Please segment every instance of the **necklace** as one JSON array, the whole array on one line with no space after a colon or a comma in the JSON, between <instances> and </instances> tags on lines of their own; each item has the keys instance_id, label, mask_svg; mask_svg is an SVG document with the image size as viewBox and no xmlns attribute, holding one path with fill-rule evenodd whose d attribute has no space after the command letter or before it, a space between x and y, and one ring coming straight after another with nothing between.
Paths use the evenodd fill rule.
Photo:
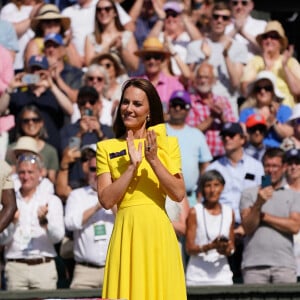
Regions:
<instances>
[{"instance_id":1,"label":"necklace","mask_svg":"<svg viewBox=\"0 0 300 300\"><path fill-rule=\"evenodd\" d=\"M203 204L203 215L204 227L207 239L209 242L212 241L211 237L209 235L207 225L205 210L205 206ZM223 215L222 204L221 207L221 219L220 223L218 236L220 236L222 228L223 220Z\"/></svg>"}]
</instances>

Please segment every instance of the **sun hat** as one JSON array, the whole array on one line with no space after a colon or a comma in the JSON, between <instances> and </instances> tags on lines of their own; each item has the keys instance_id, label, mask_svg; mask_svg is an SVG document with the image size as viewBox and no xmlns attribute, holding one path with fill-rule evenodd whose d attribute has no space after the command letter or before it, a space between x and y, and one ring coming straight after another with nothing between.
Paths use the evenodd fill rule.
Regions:
<instances>
[{"instance_id":1,"label":"sun hat","mask_svg":"<svg viewBox=\"0 0 300 300\"><path fill-rule=\"evenodd\" d=\"M258 114L253 114L251 115L247 118L247 119L245 124L247 128L249 128L253 127L257 125L262 125L267 126L265 118L262 115Z\"/></svg>"},{"instance_id":2,"label":"sun hat","mask_svg":"<svg viewBox=\"0 0 300 300\"><path fill-rule=\"evenodd\" d=\"M264 32L256 36L256 40L260 46L264 35L267 33L275 31L276 32L279 34L283 50L284 49L286 49L288 45L288 40L285 34L285 32L280 22L276 21L269 21L266 26Z\"/></svg>"},{"instance_id":3,"label":"sun hat","mask_svg":"<svg viewBox=\"0 0 300 300\"><path fill-rule=\"evenodd\" d=\"M108 53L103 53L94 57L91 62L90 64L99 64L101 60L106 59L107 59L113 62L116 72L116 77L117 77L126 73L125 69L120 60L119 56L114 53L106 52Z\"/></svg>"},{"instance_id":4,"label":"sun hat","mask_svg":"<svg viewBox=\"0 0 300 300\"><path fill-rule=\"evenodd\" d=\"M239 122L228 122L224 124L220 132L220 134L221 136L229 133L230 134L237 134L244 135L244 134L243 130Z\"/></svg>"},{"instance_id":5,"label":"sun hat","mask_svg":"<svg viewBox=\"0 0 300 300\"><path fill-rule=\"evenodd\" d=\"M164 55L168 58L171 54L164 46L159 40L157 37L149 37L147 38L146 38L141 49L135 52L134 54L140 57L143 57L145 54L150 53L159 53Z\"/></svg>"},{"instance_id":6,"label":"sun hat","mask_svg":"<svg viewBox=\"0 0 300 300\"><path fill-rule=\"evenodd\" d=\"M270 71L264 71L266 70L259 72L256 77L255 80L248 85L248 95L251 95L254 91L255 86L257 82L263 79L266 79L270 81L273 87L274 93L277 99L279 100L283 100L285 97L279 90L276 85L276 76Z\"/></svg>"},{"instance_id":7,"label":"sun hat","mask_svg":"<svg viewBox=\"0 0 300 300\"><path fill-rule=\"evenodd\" d=\"M169 1L164 4L163 9L165 11L170 10L174 11L179 14L182 12L182 8L178 2L173 1Z\"/></svg>"},{"instance_id":8,"label":"sun hat","mask_svg":"<svg viewBox=\"0 0 300 300\"><path fill-rule=\"evenodd\" d=\"M44 4L40 9L37 16L33 18L30 25L32 30L36 32L38 25L41 20L46 20L61 19L61 23L64 30L65 31L69 29L70 28L70 24L71 22L69 17L66 17L61 14L58 7L56 5L50 4Z\"/></svg>"},{"instance_id":9,"label":"sun hat","mask_svg":"<svg viewBox=\"0 0 300 300\"><path fill-rule=\"evenodd\" d=\"M13 150L15 154L16 155L21 152L31 152L37 155L39 155L37 142L34 138L27 136L21 136L17 141L14 147L13 146Z\"/></svg>"},{"instance_id":10,"label":"sun hat","mask_svg":"<svg viewBox=\"0 0 300 300\"><path fill-rule=\"evenodd\" d=\"M44 45L47 41L51 41L57 44L58 45L63 46L64 44L63 38L60 34L54 33L49 33L51 34L47 34L44 39Z\"/></svg>"}]
</instances>

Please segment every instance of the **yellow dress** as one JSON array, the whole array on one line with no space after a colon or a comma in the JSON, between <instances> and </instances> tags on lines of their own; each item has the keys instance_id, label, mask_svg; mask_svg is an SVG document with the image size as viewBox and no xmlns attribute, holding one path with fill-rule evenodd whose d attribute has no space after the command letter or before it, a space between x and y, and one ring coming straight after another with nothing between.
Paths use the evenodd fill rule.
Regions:
<instances>
[{"instance_id":1,"label":"yellow dress","mask_svg":"<svg viewBox=\"0 0 300 300\"><path fill-rule=\"evenodd\" d=\"M163 191L155 174L144 157L119 206L109 246L107 256L102 294L102 298L120 298L130 300L186 300L186 291L184 273L178 242L174 230L165 210L165 201L166 195ZM126 170L129 163L129 159L126 140L120 139L112 139L99 142L97 146L97 175L110 172L114 181ZM181 166L179 146L176 137L167 137L165 125L161 124L151 127L157 133L158 155L161 161L172 174L181 173ZM144 145L144 140L135 140L135 147L140 141Z\"/></svg>"}]
</instances>

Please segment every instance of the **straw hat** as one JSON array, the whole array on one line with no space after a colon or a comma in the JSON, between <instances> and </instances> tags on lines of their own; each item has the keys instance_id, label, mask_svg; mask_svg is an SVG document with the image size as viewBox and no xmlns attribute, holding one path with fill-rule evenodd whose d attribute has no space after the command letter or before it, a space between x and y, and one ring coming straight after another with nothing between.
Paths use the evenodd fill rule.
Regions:
<instances>
[{"instance_id":1,"label":"straw hat","mask_svg":"<svg viewBox=\"0 0 300 300\"><path fill-rule=\"evenodd\" d=\"M248 94L250 95L253 93L256 83L261 80L266 79L270 81L273 87L274 93L277 99L281 101L286 97L279 91L279 90L276 85L276 76L270 71L265 71L265 70L258 73L256 79L248 85Z\"/></svg>"},{"instance_id":2,"label":"straw hat","mask_svg":"<svg viewBox=\"0 0 300 300\"><path fill-rule=\"evenodd\" d=\"M269 21L267 24L263 33L256 36L256 40L260 46L263 38L263 35L267 33L272 32L274 31L278 33L281 39L280 39L282 46L283 49L286 49L288 45L288 40L285 34L285 32L281 24L277 21Z\"/></svg>"},{"instance_id":3,"label":"straw hat","mask_svg":"<svg viewBox=\"0 0 300 300\"><path fill-rule=\"evenodd\" d=\"M37 155L39 155L37 142L36 141L34 138L27 136L22 136L17 140L16 144L13 149L14 153L16 154L20 152L31 152Z\"/></svg>"},{"instance_id":4,"label":"straw hat","mask_svg":"<svg viewBox=\"0 0 300 300\"><path fill-rule=\"evenodd\" d=\"M106 52L108 53L103 53L96 56L92 59L91 64L99 64L101 60L106 59L110 60L113 64L116 71L116 77L120 76L126 73L125 69L120 60L119 56L114 53L110 52Z\"/></svg>"},{"instance_id":5,"label":"straw hat","mask_svg":"<svg viewBox=\"0 0 300 300\"><path fill-rule=\"evenodd\" d=\"M157 37L149 37L147 38L146 38L141 49L135 52L134 54L140 57L143 57L145 54L150 53L159 53L164 55L168 58L171 54L164 46L159 40Z\"/></svg>"},{"instance_id":6,"label":"straw hat","mask_svg":"<svg viewBox=\"0 0 300 300\"><path fill-rule=\"evenodd\" d=\"M38 25L41 20L46 20L61 19L61 23L64 30L65 31L69 29L70 27L70 18L62 15L61 14L58 7L56 5L50 4L44 4L40 9L37 16L31 21L31 29L35 32L38 26Z\"/></svg>"}]
</instances>

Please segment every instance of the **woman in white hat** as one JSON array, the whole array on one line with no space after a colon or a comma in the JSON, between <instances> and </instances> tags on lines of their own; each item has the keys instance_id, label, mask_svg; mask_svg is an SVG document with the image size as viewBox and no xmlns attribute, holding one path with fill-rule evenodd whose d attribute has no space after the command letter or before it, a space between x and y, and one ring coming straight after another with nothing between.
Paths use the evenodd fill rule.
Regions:
<instances>
[{"instance_id":1,"label":"woman in white hat","mask_svg":"<svg viewBox=\"0 0 300 300\"><path fill-rule=\"evenodd\" d=\"M292 107L294 106L295 102L294 97L300 96L300 87L299 83L300 79L300 66L297 60L292 57L293 53L293 47L288 47L288 40L281 24L277 21L271 21L267 23L264 33L257 35L256 39L261 48L262 51L262 55L257 55L252 58L244 69L244 73L241 80L243 93L246 94L248 84L253 81L259 72L265 70L271 71L276 77L276 86L281 91L284 96L283 103Z\"/></svg>"},{"instance_id":2,"label":"woman in white hat","mask_svg":"<svg viewBox=\"0 0 300 300\"><path fill-rule=\"evenodd\" d=\"M68 33L70 26L70 18L63 16L60 12L57 6L50 4L44 4L39 11L36 17L32 19L31 24L31 29L35 32L35 37L28 42L25 53L25 66L29 59L33 55L39 55L43 54L44 44L44 37L50 33L54 33L59 34L64 37L64 43L66 51L66 58L71 65L81 68L82 62L78 53L73 43L70 41L71 37Z\"/></svg>"},{"instance_id":3,"label":"woman in white hat","mask_svg":"<svg viewBox=\"0 0 300 300\"><path fill-rule=\"evenodd\" d=\"M254 114L259 114L263 116L267 123L268 131L264 139L264 144L269 147L278 147L284 138L292 135L293 131L291 126L286 123L292 112L289 106L282 104L282 101L284 97L282 93L277 88L275 83L276 77L271 71L261 71L253 82L249 85L248 90L249 97L253 98L253 105L240 111L240 117L239 122L246 123L248 117Z\"/></svg>"}]
</instances>

